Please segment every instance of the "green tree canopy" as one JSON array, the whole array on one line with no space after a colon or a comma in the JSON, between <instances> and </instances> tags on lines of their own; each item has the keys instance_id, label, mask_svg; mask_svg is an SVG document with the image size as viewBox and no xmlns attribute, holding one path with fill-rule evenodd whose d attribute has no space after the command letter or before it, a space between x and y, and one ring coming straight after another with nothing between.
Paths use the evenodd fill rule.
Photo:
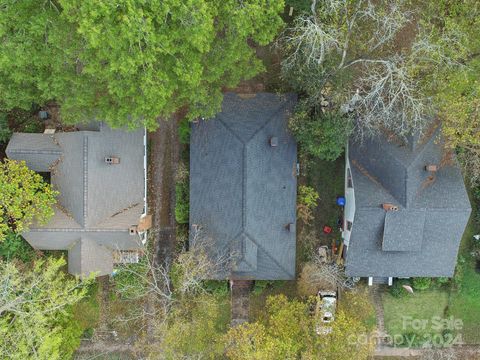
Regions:
<instances>
[{"instance_id":1,"label":"green tree canopy","mask_svg":"<svg viewBox=\"0 0 480 360\"><path fill-rule=\"evenodd\" d=\"M267 300L265 317L254 323L247 323L230 329L225 337L227 348L226 353L228 358L233 360L240 359L329 359L336 360L367 359L373 350L371 341L366 338L367 329L358 318L347 315L345 311L338 311L335 320L332 324L332 331L327 334L317 334L316 329L319 320L310 311L311 303L297 300L290 300L284 295L270 296Z\"/></svg>"},{"instance_id":2,"label":"green tree canopy","mask_svg":"<svg viewBox=\"0 0 480 360\"><path fill-rule=\"evenodd\" d=\"M18 162L13 160L5 159L0 165L0 242L8 231L18 233L27 231L32 222L35 220L42 224L46 223L54 213L52 207L56 202L55 198L58 193L51 188L50 184L46 183L41 176L28 168L24 162Z\"/></svg>"},{"instance_id":3,"label":"green tree canopy","mask_svg":"<svg viewBox=\"0 0 480 360\"><path fill-rule=\"evenodd\" d=\"M72 123L100 118L115 127L126 125L133 128L144 125L151 129L156 128L157 116L167 116L185 106L188 110L188 118L212 116L219 110L222 98L221 87L234 87L241 79L253 77L264 68L249 43L265 45L272 40L283 23L279 15L284 5L282 0L211 1L205 0L125 0L117 1L79 0L25 1L3 0L0 5L0 109L30 108L32 103L44 103L52 99L60 104L63 121Z\"/></svg>"},{"instance_id":4,"label":"green tree canopy","mask_svg":"<svg viewBox=\"0 0 480 360\"><path fill-rule=\"evenodd\" d=\"M71 306L81 300L86 294L86 286L91 280L82 282L66 274L61 268L66 264L63 258L57 259L51 258L46 261L37 261L32 268L23 268L11 262L0 261L0 286L2 290L0 294L0 359L43 359L48 360L69 359L79 344L82 331L80 327L71 320Z\"/></svg>"},{"instance_id":5,"label":"green tree canopy","mask_svg":"<svg viewBox=\"0 0 480 360\"><path fill-rule=\"evenodd\" d=\"M168 319L159 326L156 331L161 341L149 352L150 358L181 359L220 359L224 351L223 341L222 337L226 330L230 313L225 303L228 303L228 298L205 293L198 296L192 297L175 304L171 311L168 315Z\"/></svg>"},{"instance_id":6,"label":"green tree canopy","mask_svg":"<svg viewBox=\"0 0 480 360\"><path fill-rule=\"evenodd\" d=\"M478 35L480 31L480 3L474 0L456 1L441 0L439 1L430 1L425 4L424 14L422 18L421 29L428 34L430 45L427 49L431 57L437 59L435 66L430 66L421 69L425 75L425 80L423 84L424 92L432 97L439 110L443 132L448 142L449 147L458 151L472 182L480 182L480 39Z\"/></svg>"}]
</instances>

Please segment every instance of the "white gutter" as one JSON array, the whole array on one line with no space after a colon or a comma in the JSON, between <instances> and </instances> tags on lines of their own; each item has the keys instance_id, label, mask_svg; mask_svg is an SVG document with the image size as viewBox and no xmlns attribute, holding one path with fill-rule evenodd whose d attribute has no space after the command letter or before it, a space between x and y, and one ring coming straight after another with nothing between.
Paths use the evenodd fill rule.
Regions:
<instances>
[{"instance_id":1,"label":"white gutter","mask_svg":"<svg viewBox=\"0 0 480 360\"><path fill-rule=\"evenodd\" d=\"M147 215L148 210L147 205L147 153L147 131L145 127L144 130L144 210L143 214Z\"/></svg>"},{"instance_id":2,"label":"white gutter","mask_svg":"<svg viewBox=\"0 0 480 360\"><path fill-rule=\"evenodd\" d=\"M144 135L143 139L144 147L144 160L143 158L144 166L144 205L143 214L140 216L142 217L146 216L148 212L147 197L147 143L147 130L145 126L144 129ZM145 244L147 241L147 231L138 234L141 240L142 244L146 245Z\"/></svg>"}]
</instances>

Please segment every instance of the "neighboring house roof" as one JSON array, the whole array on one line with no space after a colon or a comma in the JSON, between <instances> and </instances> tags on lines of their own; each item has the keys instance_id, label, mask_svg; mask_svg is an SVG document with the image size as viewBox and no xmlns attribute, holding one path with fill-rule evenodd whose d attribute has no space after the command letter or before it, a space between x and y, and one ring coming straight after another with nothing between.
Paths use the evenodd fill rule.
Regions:
<instances>
[{"instance_id":1,"label":"neighboring house roof","mask_svg":"<svg viewBox=\"0 0 480 360\"><path fill-rule=\"evenodd\" d=\"M93 269L101 274L111 274L113 271L113 256L112 251L108 248L99 244L94 240L82 237L72 244L68 252L68 268L70 273L88 276Z\"/></svg>"},{"instance_id":2,"label":"neighboring house roof","mask_svg":"<svg viewBox=\"0 0 480 360\"><path fill-rule=\"evenodd\" d=\"M60 146L54 142L51 135L28 133L14 133L7 147L7 157L14 159L20 159L24 160L29 168L38 172L48 172L51 166L58 160L62 153Z\"/></svg>"},{"instance_id":3,"label":"neighboring house roof","mask_svg":"<svg viewBox=\"0 0 480 360\"><path fill-rule=\"evenodd\" d=\"M17 133L13 135L6 150L7 157L17 160L25 160L31 169L41 172L50 172L52 186L59 191L58 201L54 209L55 214L47 224L42 226L34 224L24 236L34 247L41 249L69 250L69 260L74 256L82 258L70 265L69 270L86 272L97 271L102 275L114 265L102 263L106 258L110 264L110 258L101 256L96 259L83 259L89 252L72 249L74 243L84 243L88 240L91 249L102 246L111 250L140 248L138 237L129 234L130 226L137 224L144 209L144 151L144 130L132 132L111 129L99 122L96 126L90 125L87 131L62 132L51 135ZM120 157L120 164L110 165L105 163L105 157ZM92 245L92 241L96 241L98 245Z\"/></svg>"},{"instance_id":4,"label":"neighboring house roof","mask_svg":"<svg viewBox=\"0 0 480 360\"><path fill-rule=\"evenodd\" d=\"M248 279L293 279L295 275L295 244L296 236L294 226L296 218L296 143L287 128L287 121L297 99L293 94L278 96L274 94L262 93L247 97L229 93L224 96L222 110L215 118L192 125L190 152L190 224L202 227L204 235L213 240L216 249L234 255L237 259L230 277ZM279 141L277 147L272 147L269 142L273 136ZM287 224L293 224L289 231Z\"/></svg>"},{"instance_id":5,"label":"neighboring house roof","mask_svg":"<svg viewBox=\"0 0 480 360\"><path fill-rule=\"evenodd\" d=\"M453 276L459 244L470 215L471 209L461 172L455 158L447 159L444 154L439 127L431 135L421 139L412 137L406 144L389 142L384 138L366 139L363 144L352 141L349 145L349 157L355 196L355 215L347 253L346 270L349 276L400 277L427 276ZM385 202L398 206L398 211L386 211L381 207ZM425 170L426 165L438 165L439 169L435 174Z\"/></svg>"}]
</instances>

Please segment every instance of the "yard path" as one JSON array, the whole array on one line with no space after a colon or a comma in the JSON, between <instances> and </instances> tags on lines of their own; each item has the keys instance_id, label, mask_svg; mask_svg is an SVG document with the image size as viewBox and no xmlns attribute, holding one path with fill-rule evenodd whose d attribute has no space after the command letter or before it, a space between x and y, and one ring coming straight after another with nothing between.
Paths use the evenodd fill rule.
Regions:
<instances>
[{"instance_id":1,"label":"yard path","mask_svg":"<svg viewBox=\"0 0 480 360\"><path fill-rule=\"evenodd\" d=\"M153 237L149 240L154 242L154 246L155 260L156 264L162 264L171 260L171 255L173 254L176 240L175 231L175 177L179 156L179 146L177 132L177 116L173 116L168 120L160 120L158 129L154 132L149 134L150 157L149 162L149 185L150 211L153 215Z\"/></svg>"},{"instance_id":2,"label":"yard path","mask_svg":"<svg viewBox=\"0 0 480 360\"><path fill-rule=\"evenodd\" d=\"M153 222L148 241L152 242L153 254L153 262L154 266L162 265L171 263L176 243L175 198L175 177L177 166L179 159L179 145L177 131L177 122L178 116L173 116L167 120L159 120L159 126L156 131L148 134L149 148L148 188L149 206L149 213L153 215ZM148 317L146 327L147 341L154 342L154 329L150 317ZM145 305L145 312L148 314L155 314L153 302L154 303L153 299L148 299Z\"/></svg>"},{"instance_id":3,"label":"yard path","mask_svg":"<svg viewBox=\"0 0 480 360\"><path fill-rule=\"evenodd\" d=\"M249 280L231 280L231 326L236 326L249 321L249 300L250 292L254 281Z\"/></svg>"},{"instance_id":4,"label":"yard path","mask_svg":"<svg viewBox=\"0 0 480 360\"><path fill-rule=\"evenodd\" d=\"M384 311L382 297L382 290L381 285L374 284L371 291L373 303L375 308L376 316L377 330L378 336L378 342L377 346L380 347L386 345L385 338L387 334L385 329L384 316Z\"/></svg>"},{"instance_id":5,"label":"yard path","mask_svg":"<svg viewBox=\"0 0 480 360\"><path fill-rule=\"evenodd\" d=\"M480 346L474 345L461 345L450 348L448 347L434 351L427 349L415 349L384 346L379 346L375 351L374 356L384 358L393 357L396 359L402 358L409 359L407 358L418 360L452 359L459 360L476 360L480 359Z\"/></svg>"}]
</instances>

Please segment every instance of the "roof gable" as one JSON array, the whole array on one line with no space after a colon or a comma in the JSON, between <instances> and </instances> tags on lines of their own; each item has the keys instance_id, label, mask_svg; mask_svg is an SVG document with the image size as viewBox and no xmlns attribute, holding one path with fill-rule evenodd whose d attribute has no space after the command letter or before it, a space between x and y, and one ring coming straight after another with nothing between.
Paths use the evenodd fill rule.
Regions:
<instances>
[{"instance_id":1,"label":"roof gable","mask_svg":"<svg viewBox=\"0 0 480 360\"><path fill-rule=\"evenodd\" d=\"M273 94L262 93L253 97L243 98L235 94L226 94L221 113L214 119L200 122L192 126L190 153L190 204L190 223L201 226L218 245L230 251L235 251L239 258L234 269L234 276L259 279L293 278L295 266L295 233L287 230L286 224L295 223L296 213L296 144L287 130L287 117L296 99L292 96L280 97ZM273 137L278 138L278 145L273 147L268 142Z\"/></svg>"},{"instance_id":2,"label":"roof gable","mask_svg":"<svg viewBox=\"0 0 480 360\"><path fill-rule=\"evenodd\" d=\"M111 256L106 253L114 249L139 248L138 235L132 236L129 232L130 226L138 224L140 217L144 211L145 182L144 173L145 157L144 130L133 131L113 130L100 123L92 123L81 131L61 132L53 135L35 134L14 134L9 145L9 157L18 160L27 160L27 166L36 171L50 171L52 184L59 192L53 216L46 225L33 224L24 236L31 245L40 249L62 250L69 249L69 270L74 273L100 271L101 275L111 272ZM120 162L114 165L106 164L105 157L118 157Z\"/></svg>"},{"instance_id":3,"label":"roof gable","mask_svg":"<svg viewBox=\"0 0 480 360\"><path fill-rule=\"evenodd\" d=\"M14 133L11 138L6 149L6 155L11 159L25 161L28 167L33 170L39 172L48 172L62 154L60 146L56 143L55 139L52 135L28 133Z\"/></svg>"},{"instance_id":4,"label":"roof gable","mask_svg":"<svg viewBox=\"0 0 480 360\"><path fill-rule=\"evenodd\" d=\"M397 144L388 143L385 139L370 139L362 145L349 143L349 157L355 197L355 216L347 252L347 273L352 276L452 276L458 249L471 209L463 178L455 159L450 163L444 163L441 142L437 128L430 138L418 145L402 148ZM384 211L382 205L390 203L398 207L398 211ZM426 170L426 166L431 164L438 165L438 170L433 173Z\"/></svg>"},{"instance_id":5,"label":"roof gable","mask_svg":"<svg viewBox=\"0 0 480 360\"><path fill-rule=\"evenodd\" d=\"M442 152L441 139L439 133L440 129L436 128L429 138L425 139L422 143L418 144L418 139L414 140L416 145L388 141L386 137L382 136L366 139L361 143L354 141L350 142L349 151L349 156L352 161L357 163L380 182L382 186L386 189L395 197L398 204L404 207L409 207L415 200L417 194L427 183L431 174L425 170L425 167L432 164L440 167L442 160Z\"/></svg>"}]
</instances>

